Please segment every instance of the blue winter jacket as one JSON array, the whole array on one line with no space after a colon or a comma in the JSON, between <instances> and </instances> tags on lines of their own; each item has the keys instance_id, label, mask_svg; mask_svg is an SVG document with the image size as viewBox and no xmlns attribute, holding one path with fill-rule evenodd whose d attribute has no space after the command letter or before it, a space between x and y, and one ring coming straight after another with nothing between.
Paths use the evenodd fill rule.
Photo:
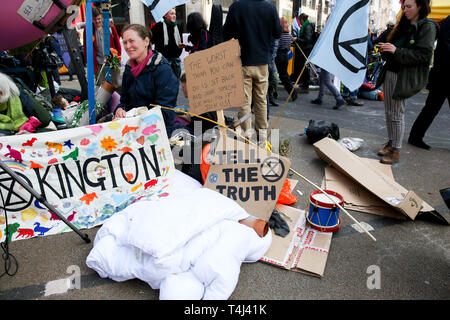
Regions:
<instances>
[{"instance_id":1,"label":"blue winter jacket","mask_svg":"<svg viewBox=\"0 0 450 320\"><path fill-rule=\"evenodd\" d=\"M179 80L173 72L167 60L161 54L154 50L154 54L142 72L135 78L131 71L131 65L129 60L125 68L122 80L122 85L120 103L116 108L121 108L127 111L137 107L146 106L150 109L149 104L155 104L172 108L176 106L179 87ZM169 139L174 128L174 122L175 112L165 109L161 109L163 116Z\"/></svg>"}]
</instances>

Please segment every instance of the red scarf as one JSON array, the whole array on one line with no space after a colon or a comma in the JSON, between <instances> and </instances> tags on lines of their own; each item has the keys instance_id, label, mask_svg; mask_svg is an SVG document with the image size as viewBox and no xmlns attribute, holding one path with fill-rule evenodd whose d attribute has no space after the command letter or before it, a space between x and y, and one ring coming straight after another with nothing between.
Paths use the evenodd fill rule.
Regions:
<instances>
[{"instance_id":1,"label":"red scarf","mask_svg":"<svg viewBox=\"0 0 450 320\"><path fill-rule=\"evenodd\" d=\"M136 62L135 60L131 60L131 71L135 78L137 78L139 74L140 74L147 64L150 59L153 55L153 51L151 50L149 50L149 52L145 59L140 64L136 64Z\"/></svg>"}]
</instances>

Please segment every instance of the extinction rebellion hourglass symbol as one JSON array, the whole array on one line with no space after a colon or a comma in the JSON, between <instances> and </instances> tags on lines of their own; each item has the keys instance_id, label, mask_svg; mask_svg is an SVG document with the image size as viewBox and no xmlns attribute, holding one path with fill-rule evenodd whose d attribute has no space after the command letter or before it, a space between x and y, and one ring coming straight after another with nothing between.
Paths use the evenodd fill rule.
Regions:
<instances>
[{"instance_id":1,"label":"extinction rebellion hourglass symbol","mask_svg":"<svg viewBox=\"0 0 450 320\"><path fill-rule=\"evenodd\" d=\"M0 171L0 192L2 192L5 197L4 209L8 211L15 212L23 210L29 207L33 200L33 195L27 192L21 194L17 192L22 188L20 184L16 181L4 171ZM21 173L15 172L15 174L20 176L23 179L31 186L31 183L27 177Z\"/></svg>"}]
</instances>

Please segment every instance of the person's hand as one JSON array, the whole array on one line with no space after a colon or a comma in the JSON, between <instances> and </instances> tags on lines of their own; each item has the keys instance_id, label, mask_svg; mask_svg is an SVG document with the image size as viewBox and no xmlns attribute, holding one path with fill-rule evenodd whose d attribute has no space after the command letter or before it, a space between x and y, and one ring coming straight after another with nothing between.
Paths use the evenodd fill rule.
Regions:
<instances>
[{"instance_id":1,"label":"person's hand","mask_svg":"<svg viewBox=\"0 0 450 320\"><path fill-rule=\"evenodd\" d=\"M379 51L382 52L389 52L393 54L395 53L396 49L396 47L391 43L379 43Z\"/></svg>"},{"instance_id":2,"label":"person's hand","mask_svg":"<svg viewBox=\"0 0 450 320\"><path fill-rule=\"evenodd\" d=\"M292 41L295 42L297 39L297 37L292 37Z\"/></svg>"},{"instance_id":3,"label":"person's hand","mask_svg":"<svg viewBox=\"0 0 450 320\"><path fill-rule=\"evenodd\" d=\"M125 118L126 116L126 111L122 108L118 108L115 110L114 119L116 119Z\"/></svg>"},{"instance_id":4,"label":"person's hand","mask_svg":"<svg viewBox=\"0 0 450 320\"><path fill-rule=\"evenodd\" d=\"M178 48L186 48L186 45L183 43L179 43L178 46Z\"/></svg>"}]
</instances>

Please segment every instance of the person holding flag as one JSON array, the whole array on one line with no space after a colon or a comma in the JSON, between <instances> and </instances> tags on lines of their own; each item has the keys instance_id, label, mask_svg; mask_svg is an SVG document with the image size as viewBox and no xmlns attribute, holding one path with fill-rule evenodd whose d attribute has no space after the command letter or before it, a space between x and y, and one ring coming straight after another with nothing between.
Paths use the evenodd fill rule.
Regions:
<instances>
[{"instance_id":1,"label":"person holding flag","mask_svg":"<svg viewBox=\"0 0 450 320\"><path fill-rule=\"evenodd\" d=\"M377 85L384 80L384 99L388 140L385 147L377 153L382 157L380 161L386 164L391 164L399 161L401 147L405 129L405 101L419 92L426 86L434 45L438 29L438 24L427 17L430 12L430 0L405 0L402 5L403 14L388 37L386 43L380 43L379 51L386 62L381 74L385 73L384 79L381 78Z\"/></svg>"}]
</instances>

